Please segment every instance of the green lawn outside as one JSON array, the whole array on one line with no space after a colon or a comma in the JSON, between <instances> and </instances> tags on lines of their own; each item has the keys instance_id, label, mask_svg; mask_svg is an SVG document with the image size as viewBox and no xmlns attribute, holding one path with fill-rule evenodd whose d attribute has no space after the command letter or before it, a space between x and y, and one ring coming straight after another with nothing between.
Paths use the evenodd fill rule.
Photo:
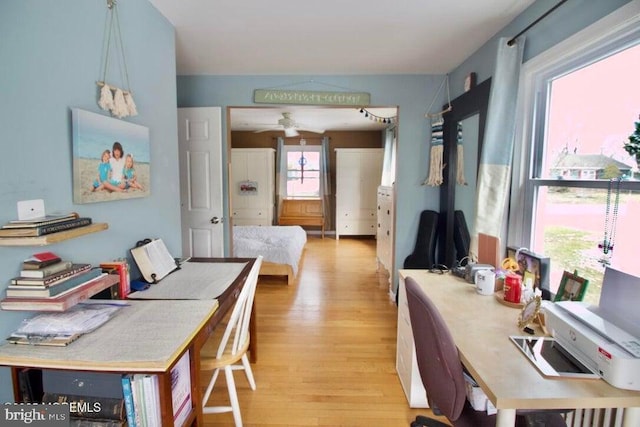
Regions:
<instances>
[{"instance_id":1,"label":"green lawn outside","mask_svg":"<svg viewBox=\"0 0 640 427\"><path fill-rule=\"evenodd\" d=\"M550 187L547 196L546 205L583 205L591 207L597 206L601 207L601 213L596 214L596 222L601 224L594 230L587 230L578 228L584 223L578 222L575 228L568 226L548 225L544 227L544 255L551 258L552 269L556 272L553 276L558 280L552 279L552 288L559 286L559 276L564 270L572 272L577 268L580 276L589 280L585 301L594 304L598 304L602 283L604 268L598 258L599 253L593 248L601 241L604 225L607 196L607 189L595 189ZM632 191L620 192L619 203L621 207L631 201L640 202L640 194ZM616 195L611 194L611 213Z\"/></svg>"}]
</instances>

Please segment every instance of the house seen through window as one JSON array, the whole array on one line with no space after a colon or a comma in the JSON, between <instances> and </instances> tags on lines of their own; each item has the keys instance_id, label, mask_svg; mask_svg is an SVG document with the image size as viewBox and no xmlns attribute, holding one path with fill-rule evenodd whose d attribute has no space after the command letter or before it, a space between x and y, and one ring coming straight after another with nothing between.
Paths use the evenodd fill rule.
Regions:
<instances>
[{"instance_id":1,"label":"house seen through window","mask_svg":"<svg viewBox=\"0 0 640 427\"><path fill-rule=\"evenodd\" d=\"M636 67L640 62L640 34L632 37L594 49L538 76L533 122L531 161L527 183L527 202L531 212L530 249L551 258L550 284L553 292L557 291L563 271L576 272L589 280L585 301L598 304L604 269L609 266L640 277L640 265L636 256L640 239L640 229L637 224L640 213L640 174L636 160L625 151L623 146L634 129L634 122L640 120L640 81Z\"/></svg>"}]
</instances>

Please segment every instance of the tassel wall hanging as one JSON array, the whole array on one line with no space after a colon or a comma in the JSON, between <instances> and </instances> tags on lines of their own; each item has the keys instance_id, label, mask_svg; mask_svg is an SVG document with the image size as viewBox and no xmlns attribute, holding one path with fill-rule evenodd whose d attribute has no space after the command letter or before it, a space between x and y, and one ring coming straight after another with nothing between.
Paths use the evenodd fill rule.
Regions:
<instances>
[{"instance_id":1,"label":"tassel wall hanging","mask_svg":"<svg viewBox=\"0 0 640 427\"><path fill-rule=\"evenodd\" d=\"M443 121L441 116L438 118L432 118L431 127L431 147L430 156L429 175L422 185L437 186L440 186L443 182Z\"/></svg>"},{"instance_id":2,"label":"tassel wall hanging","mask_svg":"<svg viewBox=\"0 0 640 427\"><path fill-rule=\"evenodd\" d=\"M449 91L448 74L443 81L434 98L429 108L430 111L432 107L443 88L446 83L447 88L448 108L434 114L428 113L424 116L431 120L431 145L428 177L424 180L423 185L436 186L440 186L443 182L443 170L445 166L443 163L444 142L443 137L443 126L444 122L443 117L444 113L451 111L451 104Z\"/></svg>"},{"instance_id":3,"label":"tassel wall hanging","mask_svg":"<svg viewBox=\"0 0 640 427\"><path fill-rule=\"evenodd\" d=\"M138 114L131 90L130 89L128 72L126 64L118 14L116 0L107 0L107 14L105 22L105 30L103 52L103 69L102 80L95 83L101 88L98 104L102 110L109 111L114 116L121 118L129 116L134 116ZM114 45L114 50L119 50L120 57L115 58L119 60L119 68L121 80L126 83L126 90L120 88L107 83L107 73L109 65L112 38Z\"/></svg>"}]
</instances>

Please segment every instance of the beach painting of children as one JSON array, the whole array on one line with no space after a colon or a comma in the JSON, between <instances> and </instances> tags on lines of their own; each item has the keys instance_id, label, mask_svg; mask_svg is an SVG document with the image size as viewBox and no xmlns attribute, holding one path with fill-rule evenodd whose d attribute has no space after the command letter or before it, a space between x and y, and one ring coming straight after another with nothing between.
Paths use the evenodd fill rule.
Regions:
<instances>
[{"instance_id":1,"label":"beach painting of children","mask_svg":"<svg viewBox=\"0 0 640 427\"><path fill-rule=\"evenodd\" d=\"M73 155L73 197L74 203L80 204L146 197L150 195L150 155L149 132L147 127L84 110L72 108Z\"/></svg>"}]
</instances>

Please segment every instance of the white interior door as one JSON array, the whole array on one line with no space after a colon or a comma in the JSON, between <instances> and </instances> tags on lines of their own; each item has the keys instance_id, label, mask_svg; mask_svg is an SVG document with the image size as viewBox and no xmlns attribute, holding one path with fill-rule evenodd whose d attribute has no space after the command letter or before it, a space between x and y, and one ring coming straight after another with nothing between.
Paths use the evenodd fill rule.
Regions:
<instances>
[{"instance_id":1,"label":"white interior door","mask_svg":"<svg viewBox=\"0 0 640 427\"><path fill-rule=\"evenodd\" d=\"M182 229L182 257L224 257L223 193L222 188L222 152L221 107L203 107L201 108L178 108L178 120Z\"/></svg>"}]
</instances>

